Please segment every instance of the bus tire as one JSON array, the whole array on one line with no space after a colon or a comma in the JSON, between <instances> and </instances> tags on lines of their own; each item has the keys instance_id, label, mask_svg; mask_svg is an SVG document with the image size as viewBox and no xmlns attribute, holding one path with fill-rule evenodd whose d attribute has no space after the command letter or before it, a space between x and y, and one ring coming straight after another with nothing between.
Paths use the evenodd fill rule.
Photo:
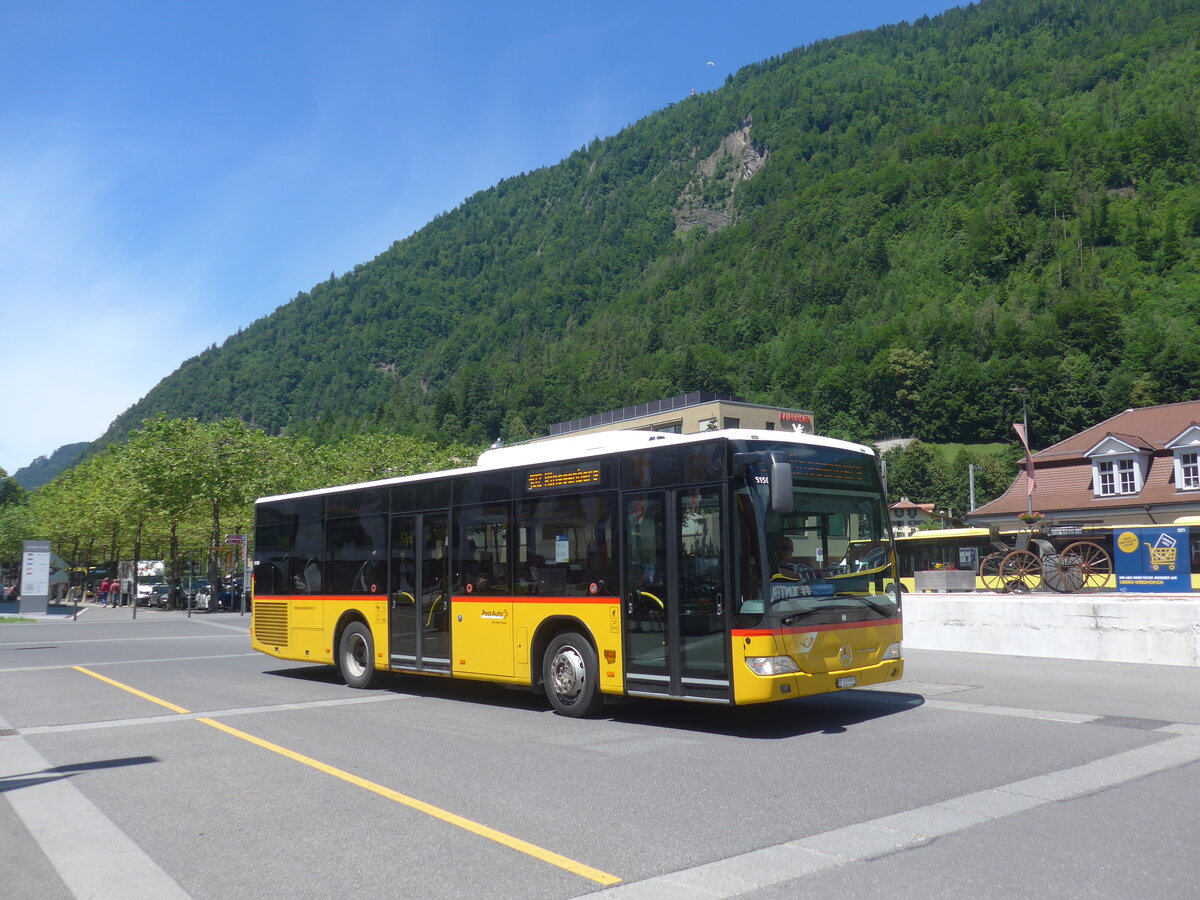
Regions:
<instances>
[{"instance_id":1,"label":"bus tire","mask_svg":"<svg viewBox=\"0 0 1200 900\"><path fill-rule=\"evenodd\" d=\"M340 637L338 645L337 664L341 675L348 686L358 689L371 687L377 681L377 673L374 666L374 649L373 638L369 628L361 622L352 622L345 628Z\"/></svg>"},{"instance_id":2,"label":"bus tire","mask_svg":"<svg viewBox=\"0 0 1200 900\"><path fill-rule=\"evenodd\" d=\"M595 714L603 706L603 698L599 690L599 667L597 655L590 642L579 633L565 632L554 637L547 646L543 659L542 675L546 695L557 713L569 717L583 717Z\"/></svg>"}]
</instances>

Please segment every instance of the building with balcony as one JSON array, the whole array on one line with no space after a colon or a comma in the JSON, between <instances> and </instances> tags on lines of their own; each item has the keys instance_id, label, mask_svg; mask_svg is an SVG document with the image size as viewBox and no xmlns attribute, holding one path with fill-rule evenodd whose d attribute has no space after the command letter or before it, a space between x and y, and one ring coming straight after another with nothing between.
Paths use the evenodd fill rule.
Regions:
<instances>
[{"instance_id":1,"label":"building with balcony","mask_svg":"<svg viewBox=\"0 0 1200 900\"><path fill-rule=\"evenodd\" d=\"M690 434L716 429L739 428L768 431L775 430L798 431L814 434L813 414L809 411L753 404L740 397L702 392L694 392L683 395L584 417L552 425L548 437L553 438L571 435L617 430L646 430L671 433Z\"/></svg>"}]
</instances>

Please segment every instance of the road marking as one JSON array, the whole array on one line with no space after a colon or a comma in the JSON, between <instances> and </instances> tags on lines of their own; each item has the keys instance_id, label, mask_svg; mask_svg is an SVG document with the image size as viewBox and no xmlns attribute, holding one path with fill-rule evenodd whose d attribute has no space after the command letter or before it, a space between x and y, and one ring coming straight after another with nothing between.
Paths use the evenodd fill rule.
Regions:
<instances>
[{"instance_id":1,"label":"road marking","mask_svg":"<svg viewBox=\"0 0 1200 900\"><path fill-rule=\"evenodd\" d=\"M196 721L275 753L440 820L599 884L607 886L621 883L620 878L492 828L391 789L219 722L207 716L200 716ZM189 710L80 666L74 666L75 670L183 715L191 715Z\"/></svg>"},{"instance_id":2,"label":"road marking","mask_svg":"<svg viewBox=\"0 0 1200 900\"><path fill-rule=\"evenodd\" d=\"M624 884L604 892L605 897L657 900L719 900L783 884L799 878L928 844L937 838L1049 804L1079 797L1167 770L1200 761L1200 728L1176 737L1069 768L852 825L683 870ZM1169 729L1190 728L1174 725L1157 733L1173 733Z\"/></svg>"},{"instance_id":3,"label":"road marking","mask_svg":"<svg viewBox=\"0 0 1200 900\"><path fill-rule=\"evenodd\" d=\"M72 666L73 669L116 687L127 692L180 714L186 714L191 711L156 697L81 666Z\"/></svg>"},{"instance_id":4,"label":"road marking","mask_svg":"<svg viewBox=\"0 0 1200 900\"><path fill-rule=\"evenodd\" d=\"M288 703L245 708L235 708L199 713L191 713L175 715L160 715L54 725L32 726L19 729L19 734L28 735L86 731L180 722L205 718L223 717L301 710L312 708L341 706L411 699L411 695L383 694L358 697Z\"/></svg>"},{"instance_id":5,"label":"road marking","mask_svg":"<svg viewBox=\"0 0 1200 900\"><path fill-rule=\"evenodd\" d=\"M246 624L231 624L218 621L213 621L202 618L199 618L199 624L209 627L231 630L237 632L242 636L249 638L249 619L238 620Z\"/></svg>"},{"instance_id":6,"label":"road marking","mask_svg":"<svg viewBox=\"0 0 1200 900\"><path fill-rule=\"evenodd\" d=\"M1094 722L1105 717L1101 715L989 705L954 700L928 699L928 693L924 691L904 691L862 690L856 693L856 699L870 703L904 706L908 704L908 697L915 693L920 693L924 699L920 706L932 709L1011 717L1076 724L1085 724Z\"/></svg>"},{"instance_id":7,"label":"road marking","mask_svg":"<svg viewBox=\"0 0 1200 900\"><path fill-rule=\"evenodd\" d=\"M169 898L190 896L148 855L69 780L72 772L87 768L54 767L20 736L0 737L0 789L68 889L77 897ZM103 761L113 765L136 764L139 761ZM9 724L0 716L0 731L7 729Z\"/></svg>"},{"instance_id":8,"label":"road marking","mask_svg":"<svg viewBox=\"0 0 1200 900\"><path fill-rule=\"evenodd\" d=\"M990 715L1003 716L1061 722L1072 724L1087 724L1102 717L1098 715L994 706L959 701L937 700L928 700L924 705L930 708Z\"/></svg>"},{"instance_id":9,"label":"road marking","mask_svg":"<svg viewBox=\"0 0 1200 900\"><path fill-rule=\"evenodd\" d=\"M97 667L117 665L130 665L142 663L172 663L182 661L195 661L217 659L226 659L262 656L259 652L252 652L233 654L212 654L200 656L116 660L88 664L93 667ZM35 671L45 671L74 668L72 664L61 664L59 665L49 665L5 668L0 668L0 674Z\"/></svg>"},{"instance_id":10,"label":"road marking","mask_svg":"<svg viewBox=\"0 0 1200 900\"><path fill-rule=\"evenodd\" d=\"M448 823L548 863L584 878L603 885L618 884L622 879L543 848L378 784L210 719L202 717L199 721L267 750L276 753Z\"/></svg>"},{"instance_id":11,"label":"road marking","mask_svg":"<svg viewBox=\"0 0 1200 900\"><path fill-rule=\"evenodd\" d=\"M86 638L62 640L53 639L34 641L20 641L0 642L0 647L10 648L31 647L43 647L48 644L56 646L76 644L113 643L126 643L152 641L156 642L167 641L227 639L242 637L248 638L248 633L243 631L239 634L206 634L188 635L150 636L127 638Z\"/></svg>"}]
</instances>

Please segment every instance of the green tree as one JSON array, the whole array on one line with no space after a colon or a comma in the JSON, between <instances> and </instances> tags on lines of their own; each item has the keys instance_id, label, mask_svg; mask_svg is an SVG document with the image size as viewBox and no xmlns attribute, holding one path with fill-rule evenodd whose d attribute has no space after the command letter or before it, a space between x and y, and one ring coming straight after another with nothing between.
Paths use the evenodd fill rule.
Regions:
<instances>
[{"instance_id":1,"label":"green tree","mask_svg":"<svg viewBox=\"0 0 1200 900\"><path fill-rule=\"evenodd\" d=\"M938 502L938 495L946 483L945 466L935 448L918 440L913 440L905 446L893 448L884 454L883 458L887 465L889 503L894 503L905 497L915 503Z\"/></svg>"},{"instance_id":2,"label":"green tree","mask_svg":"<svg viewBox=\"0 0 1200 900\"><path fill-rule=\"evenodd\" d=\"M25 502L27 495L25 489L6 473L4 469L0 467L0 508Z\"/></svg>"}]
</instances>

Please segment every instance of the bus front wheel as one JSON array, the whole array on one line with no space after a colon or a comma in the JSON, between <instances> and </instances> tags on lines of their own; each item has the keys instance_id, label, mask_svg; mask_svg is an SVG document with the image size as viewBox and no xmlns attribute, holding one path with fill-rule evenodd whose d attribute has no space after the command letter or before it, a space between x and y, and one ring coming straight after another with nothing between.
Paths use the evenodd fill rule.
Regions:
<instances>
[{"instance_id":1,"label":"bus front wheel","mask_svg":"<svg viewBox=\"0 0 1200 900\"><path fill-rule=\"evenodd\" d=\"M369 628L360 622L353 622L346 627L339 640L337 660L339 670L347 685L353 688L367 688L373 685L377 676L374 664L374 652L373 639Z\"/></svg>"},{"instance_id":2,"label":"bus front wheel","mask_svg":"<svg viewBox=\"0 0 1200 900\"><path fill-rule=\"evenodd\" d=\"M543 658L543 681L546 694L555 711L564 716L582 717L594 714L604 704L598 685L599 666L597 656L589 641L581 635L572 632L558 635L548 645Z\"/></svg>"}]
</instances>

